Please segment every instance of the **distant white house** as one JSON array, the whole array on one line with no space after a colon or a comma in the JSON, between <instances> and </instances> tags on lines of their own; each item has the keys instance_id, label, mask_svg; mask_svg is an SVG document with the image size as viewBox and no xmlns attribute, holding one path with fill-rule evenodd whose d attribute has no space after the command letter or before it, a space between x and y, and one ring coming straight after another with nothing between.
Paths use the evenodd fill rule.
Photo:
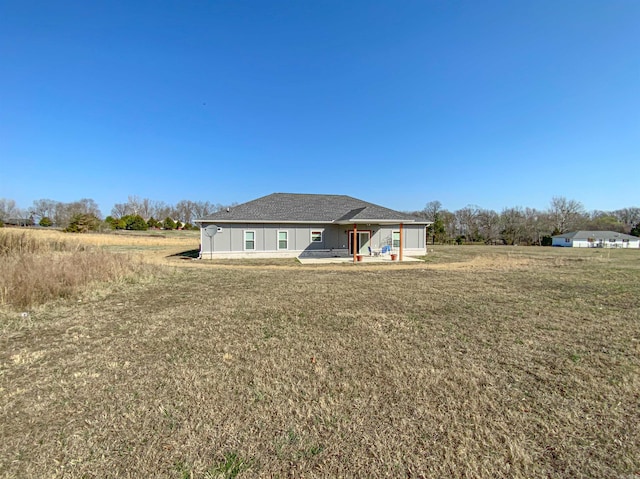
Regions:
<instances>
[{"instance_id":1,"label":"distant white house","mask_svg":"<svg viewBox=\"0 0 640 479\"><path fill-rule=\"evenodd\" d=\"M552 246L565 247L602 248L640 248L640 238L626 234L610 231L576 231L560 235L552 236Z\"/></svg>"}]
</instances>

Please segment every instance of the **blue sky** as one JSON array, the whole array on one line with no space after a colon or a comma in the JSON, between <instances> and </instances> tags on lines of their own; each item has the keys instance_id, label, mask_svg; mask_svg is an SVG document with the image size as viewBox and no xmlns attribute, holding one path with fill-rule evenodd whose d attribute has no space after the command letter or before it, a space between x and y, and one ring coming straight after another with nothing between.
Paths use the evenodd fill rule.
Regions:
<instances>
[{"instance_id":1,"label":"blue sky","mask_svg":"<svg viewBox=\"0 0 640 479\"><path fill-rule=\"evenodd\" d=\"M452 211L471 204L496 210L517 205L545 209L553 195L581 201L587 209L609 210L639 205L640 151L640 7L639 0L432 1L64 1L0 0L0 197L14 199L23 209L41 197L67 202L87 197L97 200L104 215L130 194L173 203L181 199L206 200L216 203L244 202L272 192L347 194L399 210L417 210L433 199Z\"/></svg>"}]
</instances>

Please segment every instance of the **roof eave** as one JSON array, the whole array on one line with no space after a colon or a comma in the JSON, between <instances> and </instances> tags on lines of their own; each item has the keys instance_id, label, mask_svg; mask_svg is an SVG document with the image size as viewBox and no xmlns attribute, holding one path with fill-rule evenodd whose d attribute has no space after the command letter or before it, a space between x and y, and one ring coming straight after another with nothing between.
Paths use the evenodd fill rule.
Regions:
<instances>
[{"instance_id":1,"label":"roof eave","mask_svg":"<svg viewBox=\"0 0 640 479\"><path fill-rule=\"evenodd\" d=\"M331 220L322 221L320 220L301 220L297 221L291 220L280 220L242 219L233 220L221 219L208 219L203 219L194 220L194 223L218 223L222 224L226 223L241 224L330 224L334 222Z\"/></svg>"}]
</instances>

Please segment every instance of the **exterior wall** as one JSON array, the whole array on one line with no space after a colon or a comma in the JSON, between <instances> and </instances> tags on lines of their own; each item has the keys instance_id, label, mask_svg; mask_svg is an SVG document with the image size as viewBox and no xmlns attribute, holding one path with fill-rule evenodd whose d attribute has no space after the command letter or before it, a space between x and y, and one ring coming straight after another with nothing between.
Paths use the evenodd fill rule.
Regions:
<instances>
[{"instance_id":1,"label":"exterior wall","mask_svg":"<svg viewBox=\"0 0 640 479\"><path fill-rule=\"evenodd\" d=\"M567 238L561 237L563 238L559 238L553 237L552 240L552 246L557 247L572 247L573 243L573 242L569 237L569 242L566 241Z\"/></svg>"},{"instance_id":2,"label":"exterior wall","mask_svg":"<svg viewBox=\"0 0 640 479\"><path fill-rule=\"evenodd\" d=\"M208 224L203 222L201 230L201 257L205 259L215 257L239 258L246 257L296 257L304 252L323 251L329 251L341 248L344 242L338 233L340 229L333 225L266 224L220 224L220 230L212 237L208 237L204 229ZM245 250L245 231L255 231L255 250ZM278 249L278 234L278 233L285 230L288 234L288 249ZM311 234L314 230L322 232L322 242L311 242Z\"/></svg>"},{"instance_id":3,"label":"exterior wall","mask_svg":"<svg viewBox=\"0 0 640 479\"><path fill-rule=\"evenodd\" d=\"M632 240L626 241L619 239L612 240L613 239L596 240L593 242L589 242L588 239L582 238L571 239L570 237L568 243L565 238L552 238L552 246L583 248L640 248L640 240L636 241Z\"/></svg>"},{"instance_id":4,"label":"exterior wall","mask_svg":"<svg viewBox=\"0 0 640 479\"><path fill-rule=\"evenodd\" d=\"M273 224L220 224L220 231L211 237L207 236L204 229L209 223L203 223L201 229L201 258L206 259L217 257L233 258L260 257L266 258L281 257L296 257L300 255L348 255L349 233L353 229L353 225ZM424 225L403 225L403 253L408 256L426 255L426 230ZM399 225L358 225L358 231L371 231L370 248L379 249L385 245L392 245L392 231L399 231ZM245 250L244 231L255 231L255 250ZM288 231L288 247L285 251L278 248L278 231ZM311 231L322 231L322 242L311 242Z\"/></svg>"}]
</instances>

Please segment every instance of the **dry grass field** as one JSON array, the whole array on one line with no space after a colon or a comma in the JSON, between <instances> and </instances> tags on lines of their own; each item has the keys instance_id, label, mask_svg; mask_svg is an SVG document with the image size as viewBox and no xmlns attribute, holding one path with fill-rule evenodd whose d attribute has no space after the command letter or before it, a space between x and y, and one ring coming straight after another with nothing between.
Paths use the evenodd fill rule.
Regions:
<instances>
[{"instance_id":1,"label":"dry grass field","mask_svg":"<svg viewBox=\"0 0 640 479\"><path fill-rule=\"evenodd\" d=\"M119 243L104 239L104 248L138 253L158 269L153 276L86 289L75 296L32 307L25 318L13 307L1 311L0 386L0 477L115 477L208 478L289 477L640 478L640 251L491 247L435 247L424 263L304 266L292 261L214 263L179 259L174 250L197 248L198 237L165 240L183 244Z\"/></svg>"}]
</instances>

